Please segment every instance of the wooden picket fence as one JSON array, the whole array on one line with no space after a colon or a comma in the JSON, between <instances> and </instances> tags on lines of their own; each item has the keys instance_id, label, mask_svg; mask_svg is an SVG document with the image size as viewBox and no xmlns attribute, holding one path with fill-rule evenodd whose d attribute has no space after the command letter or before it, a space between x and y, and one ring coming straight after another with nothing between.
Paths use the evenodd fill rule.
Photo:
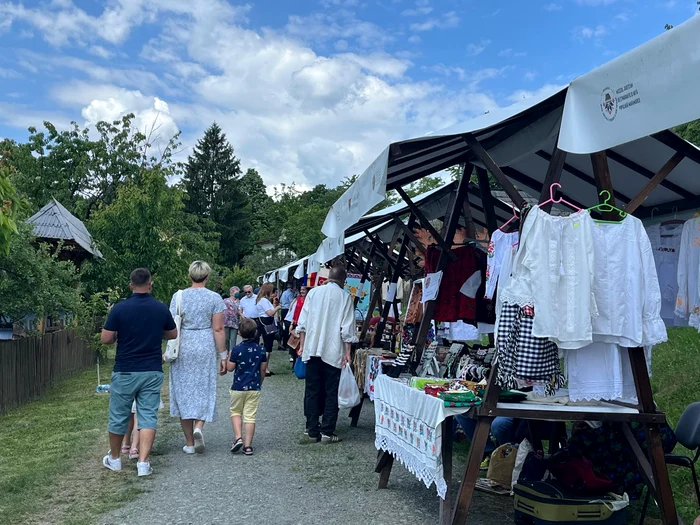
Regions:
<instances>
[{"instance_id":1,"label":"wooden picket fence","mask_svg":"<svg viewBox=\"0 0 700 525\"><path fill-rule=\"evenodd\" d=\"M7 341L0 341L0 414L36 398L60 380L68 377L93 365L96 359L95 354L74 330L63 330L39 336Z\"/></svg>"}]
</instances>

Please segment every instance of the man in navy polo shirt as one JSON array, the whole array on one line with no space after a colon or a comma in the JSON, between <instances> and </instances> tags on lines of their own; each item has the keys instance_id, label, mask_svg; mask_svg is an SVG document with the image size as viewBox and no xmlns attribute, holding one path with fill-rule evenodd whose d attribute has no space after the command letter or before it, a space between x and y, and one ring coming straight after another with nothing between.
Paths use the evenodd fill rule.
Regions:
<instances>
[{"instance_id":1,"label":"man in navy polo shirt","mask_svg":"<svg viewBox=\"0 0 700 525\"><path fill-rule=\"evenodd\" d=\"M101 334L101 343L108 344L117 343L115 364L111 378L108 432L111 450L103 459L103 465L110 470L121 470L120 450L123 437L127 430L132 406L135 399L139 434L140 448L137 466L138 476L146 476L153 473L148 459L155 438L157 425L157 414L160 402L160 391L163 381L161 345L163 340L176 339L177 328L167 306L153 298L150 293L152 288L151 275L148 269L140 268L132 272L130 278L130 288L133 293L127 300L117 303L110 311Z\"/></svg>"}]
</instances>

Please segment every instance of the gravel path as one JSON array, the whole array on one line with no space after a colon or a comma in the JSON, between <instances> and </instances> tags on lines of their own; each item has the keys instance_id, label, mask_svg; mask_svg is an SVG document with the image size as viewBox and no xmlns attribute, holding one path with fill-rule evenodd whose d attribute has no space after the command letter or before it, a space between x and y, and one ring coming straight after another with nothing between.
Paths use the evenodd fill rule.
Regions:
<instances>
[{"instance_id":1,"label":"gravel path","mask_svg":"<svg viewBox=\"0 0 700 525\"><path fill-rule=\"evenodd\" d=\"M286 353L275 352L272 366L277 375L265 381L258 415L253 458L229 453L232 436L228 410L231 375L220 377L218 388L218 421L205 427L206 452L202 455L187 456L180 451L184 441L180 431L174 431L173 422L165 422L166 430L159 435L154 453L154 475L142 481L146 491L124 507L101 518L99 524L175 524L244 523L252 525L323 524L392 524L435 525L438 515L438 498L433 486L429 490L398 463L394 465L388 490L376 490L378 475L374 473L376 450L374 446L374 406L366 400L358 427L350 428L346 409L340 413L338 432L346 441L337 445L306 444L301 440L304 427L302 403L304 384L292 375ZM513 522L511 499L476 494L469 524L499 525ZM462 465L456 464L455 473L462 473Z\"/></svg>"}]
</instances>

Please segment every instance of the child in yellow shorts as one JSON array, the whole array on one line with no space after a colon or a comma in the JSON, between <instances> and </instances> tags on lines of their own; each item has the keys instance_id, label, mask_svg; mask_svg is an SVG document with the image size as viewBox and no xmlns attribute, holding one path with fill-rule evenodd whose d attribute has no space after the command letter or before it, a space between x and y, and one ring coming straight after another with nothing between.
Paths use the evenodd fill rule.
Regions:
<instances>
[{"instance_id":1,"label":"child in yellow shorts","mask_svg":"<svg viewBox=\"0 0 700 525\"><path fill-rule=\"evenodd\" d=\"M264 379L267 366L267 357L265 349L255 341L257 326L255 321L249 318L243 318L239 324L239 333L243 339L242 343L234 347L231 351L227 365L227 370L235 372L231 392L230 413L234 436L231 452L236 453L242 449L244 454L249 456L253 454L252 442L255 430L255 420L259 403L261 386ZM245 426L245 437L243 437L243 422Z\"/></svg>"}]
</instances>

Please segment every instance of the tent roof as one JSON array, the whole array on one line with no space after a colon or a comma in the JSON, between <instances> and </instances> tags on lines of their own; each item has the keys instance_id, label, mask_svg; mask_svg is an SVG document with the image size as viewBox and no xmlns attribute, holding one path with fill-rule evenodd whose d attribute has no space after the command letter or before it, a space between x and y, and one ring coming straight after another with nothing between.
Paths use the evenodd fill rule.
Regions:
<instances>
[{"instance_id":1,"label":"tent roof","mask_svg":"<svg viewBox=\"0 0 700 525\"><path fill-rule=\"evenodd\" d=\"M57 200L52 198L42 209L28 219L29 223L33 224L35 235L40 238L63 240L70 240L75 242L86 251L95 257L102 258L102 254L96 246L90 234L82 222L73 215L62 205Z\"/></svg>"}]
</instances>

